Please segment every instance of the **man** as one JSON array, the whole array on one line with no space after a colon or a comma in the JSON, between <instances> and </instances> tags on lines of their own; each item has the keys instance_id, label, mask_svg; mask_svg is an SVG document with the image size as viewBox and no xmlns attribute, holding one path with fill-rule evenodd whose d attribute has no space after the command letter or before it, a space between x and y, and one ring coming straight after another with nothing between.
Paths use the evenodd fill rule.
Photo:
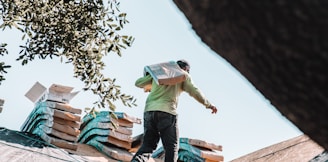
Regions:
<instances>
[{"instance_id":1,"label":"man","mask_svg":"<svg viewBox=\"0 0 328 162\"><path fill-rule=\"evenodd\" d=\"M151 89L146 102L144 113L144 132L143 143L142 145L134 156L132 162L148 161L148 160L153 152L157 147L157 145L160 139L162 140L163 147L165 151L165 162L176 162L178 157L178 148L179 136L177 122L177 113L176 111L178 102L178 98L180 94L184 91L206 107L207 109L211 109L213 114L217 114L217 108L209 102L198 88L194 84L189 74L190 66L188 62L184 60L180 60L176 62L184 72L186 77L186 80L180 83L173 85L159 85L152 79L151 75L147 75L136 80L135 85L140 88L145 88L151 84Z\"/></svg>"}]
</instances>

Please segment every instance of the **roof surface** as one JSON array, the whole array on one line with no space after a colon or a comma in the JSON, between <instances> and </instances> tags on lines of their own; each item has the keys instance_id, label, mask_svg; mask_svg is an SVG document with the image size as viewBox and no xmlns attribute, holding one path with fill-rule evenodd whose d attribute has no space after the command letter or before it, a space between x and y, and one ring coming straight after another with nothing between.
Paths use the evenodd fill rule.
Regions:
<instances>
[{"instance_id":1,"label":"roof surface","mask_svg":"<svg viewBox=\"0 0 328 162\"><path fill-rule=\"evenodd\" d=\"M267 147L266 147L262 149L246 155L231 161L232 162L273 162L271 161L288 162L292 161L299 162L306 161L306 162L312 159L323 152L324 150L323 148L313 141L307 136L306 135L302 135Z\"/></svg>"},{"instance_id":2,"label":"roof surface","mask_svg":"<svg viewBox=\"0 0 328 162\"><path fill-rule=\"evenodd\" d=\"M69 161L80 162L84 161L93 162L102 162L113 161L90 146L83 144L79 144L78 150L74 152L59 148L56 147L45 142L38 136L30 133L15 131L0 127L0 153L1 151L0 157L1 161L19 162L24 161L43 162L47 161L48 162Z\"/></svg>"}]
</instances>

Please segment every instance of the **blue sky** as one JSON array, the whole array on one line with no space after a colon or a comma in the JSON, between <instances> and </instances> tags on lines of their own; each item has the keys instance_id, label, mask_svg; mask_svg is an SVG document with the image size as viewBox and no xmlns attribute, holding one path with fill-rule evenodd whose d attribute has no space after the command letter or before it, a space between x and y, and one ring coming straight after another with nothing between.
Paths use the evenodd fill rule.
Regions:
<instances>
[{"instance_id":1,"label":"blue sky","mask_svg":"<svg viewBox=\"0 0 328 162\"><path fill-rule=\"evenodd\" d=\"M222 154L226 162L265 147L303 134L283 116L248 81L225 60L219 56L206 46L194 32L186 18L177 8L172 1L161 1L143 0L135 1L121 0L120 9L127 13L127 19L131 22L123 29L122 34L133 35L136 39L132 47L122 51L124 56L120 57L113 53L104 58L107 66L104 71L106 75L117 79L117 84L122 85L122 91L136 97L138 106L133 108L125 107L117 101L117 110L139 118L143 118L143 109L147 94L141 89L134 86L135 79L143 75L143 66L172 60L187 59L191 65L191 74L194 82L211 102L218 107L218 113L213 115L200 104L184 92L180 98L178 107L180 136L202 140L224 146ZM69 103L74 107L79 108L90 107L96 99L91 93L81 91L83 83L73 77L73 65L61 63L59 59L47 60L36 60L23 67L16 61L19 51L19 45L24 44L21 40L22 34L14 30L0 31L0 42L7 42L10 54L0 59L13 66L5 76L6 80L0 86L0 98L5 100L4 108L0 116L0 126L11 129L18 130L34 107L33 103L24 96L37 80L48 88L53 83L71 86L80 93ZM135 125L133 129L134 136L143 132L142 125Z\"/></svg>"}]
</instances>

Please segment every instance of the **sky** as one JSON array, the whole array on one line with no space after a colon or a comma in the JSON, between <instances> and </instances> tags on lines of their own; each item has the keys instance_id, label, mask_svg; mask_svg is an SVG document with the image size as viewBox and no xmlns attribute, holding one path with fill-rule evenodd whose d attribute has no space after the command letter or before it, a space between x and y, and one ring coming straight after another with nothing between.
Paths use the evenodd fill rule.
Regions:
<instances>
[{"instance_id":1,"label":"sky","mask_svg":"<svg viewBox=\"0 0 328 162\"><path fill-rule=\"evenodd\" d=\"M121 33L134 36L135 40L132 46L123 51L122 58L111 52L105 59L106 67L103 72L107 76L117 79L116 83L122 87L122 92L136 97L138 106L132 108L123 106L120 101L116 102L118 112L124 112L134 117L143 118L144 105L147 95L143 90L134 86L135 80L142 76L144 66L169 61L183 59L187 60L191 65L190 73L194 82L212 104L217 105L218 113L214 115L207 109L186 93L181 94L178 106L178 121L180 137L199 139L211 143L223 146L222 154L226 162L266 147L304 134L290 122L252 85L238 71L200 40L185 17L172 1L164 1L142 0L135 1L121 0L120 10L127 13L128 23ZM23 45L21 38L23 34L15 30L0 31L0 43L8 42L9 55L0 58L0 60L12 66L5 75L6 80L0 85L0 98L5 100L2 113L0 113L0 127L4 127L18 131L35 105L23 95L37 82L49 88L53 83L74 87L74 91L80 91L70 102L71 106L82 109L90 107L97 98L90 93L82 91L84 84L78 79L73 77L73 65L61 63L59 58L44 60L36 59L23 67L20 62L15 61L20 50L18 45ZM140 135L143 131L143 126L135 124L133 128L133 135ZM109 109L100 109L101 112Z\"/></svg>"}]
</instances>

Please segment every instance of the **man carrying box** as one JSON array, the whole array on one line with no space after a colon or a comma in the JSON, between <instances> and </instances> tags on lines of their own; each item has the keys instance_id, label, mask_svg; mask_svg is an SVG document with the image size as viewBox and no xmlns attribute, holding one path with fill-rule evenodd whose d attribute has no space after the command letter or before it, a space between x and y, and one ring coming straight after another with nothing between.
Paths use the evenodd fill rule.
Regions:
<instances>
[{"instance_id":1,"label":"man carrying box","mask_svg":"<svg viewBox=\"0 0 328 162\"><path fill-rule=\"evenodd\" d=\"M178 98L183 91L187 92L191 96L208 109L211 109L213 115L217 113L217 108L207 100L203 94L193 83L190 75L189 74L190 66L188 62L184 60L178 60L176 63L184 75L184 79L176 82L178 83L167 82L171 84L158 84L159 81L152 78L157 78L154 73L150 72L144 74L150 74L136 80L135 85L140 88L146 88L150 92L147 98L144 113L144 132L143 143L142 145L134 156L132 162L148 161L151 155L156 148L159 141L161 138L165 152L165 162L176 162L178 157L178 144L179 140L176 109L177 109ZM174 68L174 66L167 66L162 64L158 64L159 67L153 69L164 67L164 71L169 75L171 75L170 68ZM176 81L176 77L172 76L174 82ZM144 68L148 70L152 68ZM168 63L172 65L172 62ZM151 85L151 88L148 86Z\"/></svg>"}]
</instances>

